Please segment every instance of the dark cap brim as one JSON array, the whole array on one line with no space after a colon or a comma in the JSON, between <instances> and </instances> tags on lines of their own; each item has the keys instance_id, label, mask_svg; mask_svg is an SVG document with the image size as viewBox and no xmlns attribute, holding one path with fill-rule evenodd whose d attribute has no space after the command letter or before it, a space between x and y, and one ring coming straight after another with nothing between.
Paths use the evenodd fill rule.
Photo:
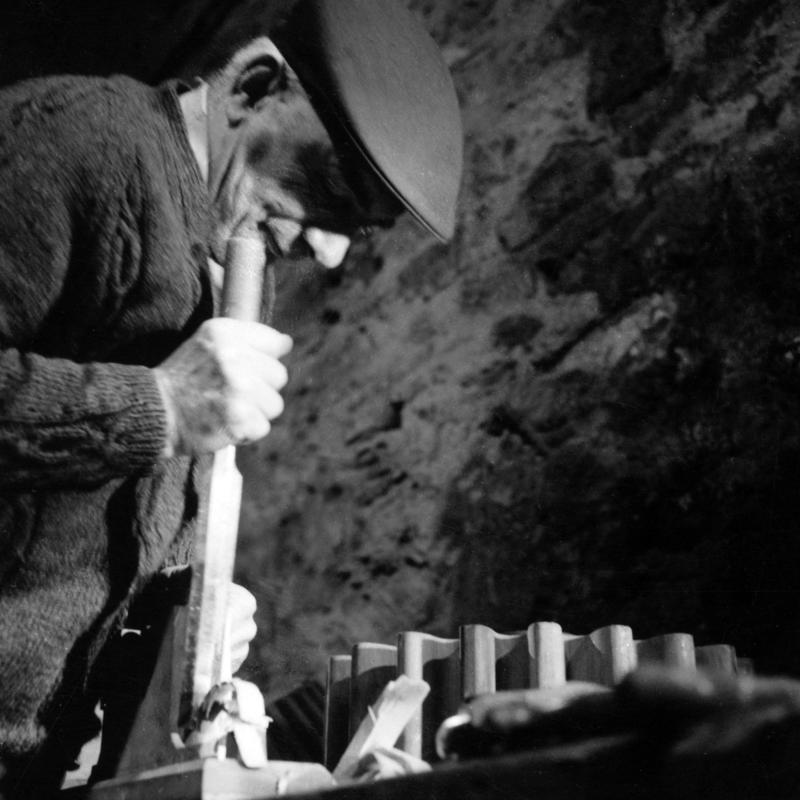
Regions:
<instances>
[{"instance_id":1,"label":"dark cap brim","mask_svg":"<svg viewBox=\"0 0 800 800\"><path fill-rule=\"evenodd\" d=\"M323 109L322 120L335 119L337 127L348 137L365 162L424 227L443 240L451 238L455 229L456 205L462 170L462 126L456 94L450 74L437 45L418 20L398 0L300 0L273 38L313 101Z\"/></svg>"}]
</instances>

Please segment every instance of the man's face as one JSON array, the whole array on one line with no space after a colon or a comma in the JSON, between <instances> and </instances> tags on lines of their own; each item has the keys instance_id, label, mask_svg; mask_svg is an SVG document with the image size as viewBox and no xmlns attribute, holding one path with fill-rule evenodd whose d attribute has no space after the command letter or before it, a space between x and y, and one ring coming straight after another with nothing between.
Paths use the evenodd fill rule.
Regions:
<instances>
[{"instance_id":1,"label":"man's face","mask_svg":"<svg viewBox=\"0 0 800 800\"><path fill-rule=\"evenodd\" d=\"M270 89L228 134L230 145L223 169L211 172L211 186L217 218L212 250L217 261L224 257L225 242L234 234L259 232L273 256L300 257L310 255L327 268L338 266L345 257L353 237L366 226L390 224L400 211L398 204L387 196L377 177L361 174L359 184L368 188L356 195L347 184L330 138L296 77L272 43L263 57L264 81L272 80ZM277 69L279 74L270 76L270 69Z\"/></svg>"}]
</instances>

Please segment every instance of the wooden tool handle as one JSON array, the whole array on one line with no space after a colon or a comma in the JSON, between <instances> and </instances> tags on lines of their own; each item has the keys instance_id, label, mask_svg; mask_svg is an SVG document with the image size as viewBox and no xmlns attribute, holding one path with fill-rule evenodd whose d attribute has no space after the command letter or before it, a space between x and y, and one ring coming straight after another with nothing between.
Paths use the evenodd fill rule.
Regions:
<instances>
[{"instance_id":1,"label":"wooden tool handle","mask_svg":"<svg viewBox=\"0 0 800 800\"><path fill-rule=\"evenodd\" d=\"M240 237L233 237L228 241L222 297L221 316L244 321L259 321L261 316L262 299L266 264L266 255L264 245L260 239Z\"/></svg>"},{"instance_id":2,"label":"wooden tool handle","mask_svg":"<svg viewBox=\"0 0 800 800\"><path fill-rule=\"evenodd\" d=\"M224 652L228 602L228 588L232 579L237 536L242 484L235 462L235 448L230 446L214 453L207 495L201 499L197 531L195 541L186 635L184 676L180 716L183 724L200 705L208 692L225 677L227 657ZM243 321L259 321L261 317L262 298L267 261L263 241L254 238L234 237L228 242L222 297L221 315Z\"/></svg>"},{"instance_id":3,"label":"wooden tool handle","mask_svg":"<svg viewBox=\"0 0 800 800\"><path fill-rule=\"evenodd\" d=\"M226 633L229 589L233 574L241 493L241 477L236 468L233 445L214 453L208 484L200 490L192 563L192 575L187 605L172 608L146 690L140 697L134 688L112 693L106 707L102 750L96 775L102 779L127 775L131 789L121 788L118 780L98 784L91 798L152 797L172 797L171 788L182 796L192 796L193 779L183 763L202 754L204 744L183 745L187 736L198 731L202 703L214 686L230 679L229 637ZM244 321L260 320L265 272L267 268L265 248L259 239L233 238L227 252L221 314ZM163 792L140 775L156 768L154 781L165 779ZM176 779L167 776L163 769L178 762ZM274 278L269 274L267 288L270 301L274 299ZM147 647L136 654L145 664ZM144 673L146 666L138 665L135 674Z\"/></svg>"}]
</instances>

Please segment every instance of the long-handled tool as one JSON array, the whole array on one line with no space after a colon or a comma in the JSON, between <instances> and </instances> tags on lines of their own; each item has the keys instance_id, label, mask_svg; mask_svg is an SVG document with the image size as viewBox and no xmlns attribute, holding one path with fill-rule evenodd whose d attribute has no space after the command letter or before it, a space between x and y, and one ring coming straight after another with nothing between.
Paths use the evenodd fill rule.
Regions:
<instances>
[{"instance_id":1,"label":"long-handled tool","mask_svg":"<svg viewBox=\"0 0 800 800\"><path fill-rule=\"evenodd\" d=\"M189 599L185 651L186 655L180 714L182 723L189 726L211 690L229 679L226 667L228 593L233 574L242 488L242 479L235 462L235 447L231 445L214 453L207 494L201 505L194 545L193 571ZM234 237L229 241L226 258L221 315L243 321L260 321L264 279L267 264L263 243L257 238Z\"/></svg>"},{"instance_id":2,"label":"long-handled tool","mask_svg":"<svg viewBox=\"0 0 800 800\"><path fill-rule=\"evenodd\" d=\"M235 461L235 449L232 445L214 454L209 484L201 498L188 604L176 607L166 623L148 689L125 725L125 735L115 732L120 745L112 756L114 777L95 784L87 795L93 800L151 800L194 800L267 798L293 791L331 786L332 777L321 765L290 762L267 762L263 740L251 734L264 731L263 700L253 685L230 682L227 647L228 592L233 573L242 483ZM228 244L221 314L241 320L259 321L267 262L261 240L235 237ZM244 735L235 738L241 759L226 757L225 742L230 731ZM270 292L275 289L270 275Z\"/></svg>"}]
</instances>

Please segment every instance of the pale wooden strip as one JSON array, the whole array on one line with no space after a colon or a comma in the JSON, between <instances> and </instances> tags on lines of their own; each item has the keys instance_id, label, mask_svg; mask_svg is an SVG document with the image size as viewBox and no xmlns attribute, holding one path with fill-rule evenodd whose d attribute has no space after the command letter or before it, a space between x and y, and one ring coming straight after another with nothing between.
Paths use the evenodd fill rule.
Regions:
<instances>
[{"instance_id":1,"label":"pale wooden strip","mask_svg":"<svg viewBox=\"0 0 800 800\"><path fill-rule=\"evenodd\" d=\"M698 669L702 669L706 671L727 674L735 674L738 672L737 663L737 658L735 649L732 645L719 644L715 645L708 645L696 648L696 660Z\"/></svg>"},{"instance_id":2,"label":"pale wooden strip","mask_svg":"<svg viewBox=\"0 0 800 800\"><path fill-rule=\"evenodd\" d=\"M538 650L546 654L544 663L547 669L557 669L550 655L560 650L560 661L564 661L563 646L560 642L561 628L554 623L536 623L524 631L509 633L499 633L486 625L466 625L461 628L462 690L465 697L497 691L531 688L533 653Z\"/></svg>"},{"instance_id":3,"label":"pale wooden strip","mask_svg":"<svg viewBox=\"0 0 800 800\"><path fill-rule=\"evenodd\" d=\"M398 635L398 673L416 679L424 680L432 689L422 706L409 722L402 735L398 747L409 754L428 761L435 758L435 733L443 720L457 712L461 702L460 671L460 643L458 639L446 639L419 632L404 632Z\"/></svg>"},{"instance_id":4,"label":"pale wooden strip","mask_svg":"<svg viewBox=\"0 0 800 800\"><path fill-rule=\"evenodd\" d=\"M462 696L466 699L496 690L495 661L495 635L493 630L487 626L478 624L464 625L460 628L461 651L461 682Z\"/></svg>"},{"instance_id":5,"label":"pale wooden strip","mask_svg":"<svg viewBox=\"0 0 800 800\"><path fill-rule=\"evenodd\" d=\"M349 736L351 740L366 714L369 706L375 703L387 684L397 677L397 650L395 646L377 643L358 643L352 649L350 696Z\"/></svg>"},{"instance_id":6,"label":"pale wooden strip","mask_svg":"<svg viewBox=\"0 0 800 800\"><path fill-rule=\"evenodd\" d=\"M331 770L339 760L349 741L350 695L352 657L348 655L337 655L329 658L327 678L324 733L324 765Z\"/></svg>"},{"instance_id":7,"label":"pale wooden strip","mask_svg":"<svg viewBox=\"0 0 800 800\"><path fill-rule=\"evenodd\" d=\"M695 649L693 637L689 634L681 633L672 633L649 638L635 643L639 663L655 663L677 668L694 669L696 665Z\"/></svg>"},{"instance_id":8,"label":"pale wooden strip","mask_svg":"<svg viewBox=\"0 0 800 800\"><path fill-rule=\"evenodd\" d=\"M429 692L429 686L423 681L401 676L386 685L368 709L335 769L332 774L337 781L354 777L357 770L359 760L368 753L378 749L392 748L410 719L419 708Z\"/></svg>"},{"instance_id":9,"label":"pale wooden strip","mask_svg":"<svg viewBox=\"0 0 800 800\"><path fill-rule=\"evenodd\" d=\"M529 655L529 678L528 685L532 688L549 688L563 685L566 680L566 661L564 643L564 636L561 626L554 622L537 622L530 625L527 630L527 644Z\"/></svg>"},{"instance_id":10,"label":"pale wooden strip","mask_svg":"<svg viewBox=\"0 0 800 800\"><path fill-rule=\"evenodd\" d=\"M629 672L637 666L636 651L630 626L612 625L595 630L589 635L565 641L565 649L567 657L567 680L579 680L592 682L607 686L614 686Z\"/></svg>"},{"instance_id":11,"label":"pale wooden strip","mask_svg":"<svg viewBox=\"0 0 800 800\"><path fill-rule=\"evenodd\" d=\"M530 658L528 648L527 631L506 634L493 632L495 641L495 686L497 691L529 688L530 672Z\"/></svg>"}]
</instances>

